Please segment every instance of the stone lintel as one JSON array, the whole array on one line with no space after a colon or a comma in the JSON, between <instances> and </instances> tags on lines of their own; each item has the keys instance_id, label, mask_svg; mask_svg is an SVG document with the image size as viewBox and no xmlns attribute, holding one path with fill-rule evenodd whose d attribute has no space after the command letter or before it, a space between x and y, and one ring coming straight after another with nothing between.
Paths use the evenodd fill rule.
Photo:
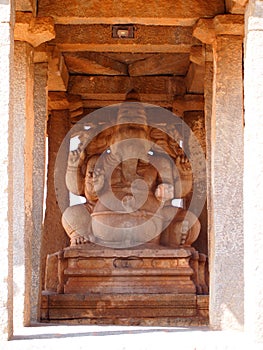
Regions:
<instances>
[{"instance_id":1,"label":"stone lintel","mask_svg":"<svg viewBox=\"0 0 263 350\"><path fill-rule=\"evenodd\" d=\"M149 25L166 25L170 24L183 25L193 25L199 16L212 17L224 11L224 0L160 0L148 0L147 4L143 1L130 0L121 3L108 0L101 1L97 0L90 1L82 0L73 1L71 0L59 0L55 1L45 0L38 0L38 12L40 16L44 16L49 15L54 16L56 23L67 24L72 23L76 24L83 23L106 23L110 24L137 23L143 23Z\"/></svg>"},{"instance_id":2,"label":"stone lintel","mask_svg":"<svg viewBox=\"0 0 263 350\"><path fill-rule=\"evenodd\" d=\"M227 35L244 36L244 19L243 15L237 15L227 14L225 15L219 15L211 19L207 19L203 18L199 19L199 20L194 28L193 32L193 36L195 37L204 43L208 44L212 44L215 40L218 35Z\"/></svg>"},{"instance_id":3,"label":"stone lintel","mask_svg":"<svg viewBox=\"0 0 263 350\"><path fill-rule=\"evenodd\" d=\"M96 24L89 25L85 24L73 25L64 25L56 24L56 37L52 44L56 44L61 51L66 52L77 52L84 51L97 52L129 52L133 53L137 52L150 53L162 52L173 53L189 53L192 45L196 45L201 44L196 39L192 40L192 27L190 26L180 27L175 25L171 26L141 25L135 25L135 34L133 39L120 39L112 38L112 28L110 25Z\"/></svg>"},{"instance_id":4,"label":"stone lintel","mask_svg":"<svg viewBox=\"0 0 263 350\"><path fill-rule=\"evenodd\" d=\"M28 42L30 44L34 47L36 47L43 43L55 38L54 21L52 17L43 17L37 18L33 17L32 13L16 12L16 21L14 31L14 36L15 40Z\"/></svg>"},{"instance_id":5,"label":"stone lintel","mask_svg":"<svg viewBox=\"0 0 263 350\"><path fill-rule=\"evenodd\" d=\"M195 94L187 94L183 96L178 96L174 99L173 106L173 113L180 117L182 117L184 112L186 111L203 110L204 108L204 96L200 94L201 95Z\"/></svg>"},{"instance_id":6,"label":"stone lintel","mask_svg":"<svg viewBox=\"0 0 263 350\"><path fill-rule=\"evenodd\" d=\"M132 88L138 92L142 101L148 101L149 103L161 101L173 101L174 96L179 95L184 95L186 90L185 87L184 78L180 77L164 76L143 76L137 77L119 76L115 76L113 80L111 76L85 76L79 75L70 77L68 92L72 94L77 95L81 95L82 99L98 100L103 101L123 101L128 91Z\"/></svg>"}]
</instances>

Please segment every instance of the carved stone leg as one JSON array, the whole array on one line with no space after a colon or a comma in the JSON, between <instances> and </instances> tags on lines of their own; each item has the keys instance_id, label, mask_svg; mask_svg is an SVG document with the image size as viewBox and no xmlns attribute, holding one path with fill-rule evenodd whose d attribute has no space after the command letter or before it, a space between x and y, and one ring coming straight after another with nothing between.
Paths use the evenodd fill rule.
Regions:
<instances>
[{"instance_id":1,"label":"carved stone leg","mask_svg":"<svg viewBox=\"0 0 263 350\"><path fill-rule=\"evenodd\" d=\"M175 216L162 235L161 240L161 244L167 246L171 246L175 247L182 246L190 246L197 238L199 234L200 230L200 223L196 216L192 213L188 211L182 209L172 208L176 214Z\"/></svg>"},{"instance_id":2,"label":"carved stone leg","mask_svg":"<svg viewBox=\"0 0 263 350\"><path fill-rule=\"evenodd\" d=\"M199 256L199 282L202 289L202 294L203 294L207 295L209 292L208 287L206 281L206 270L207 256L204 254L200 253Z\"/></svg>"},{"instance_id":3,"label":"carved stone leg","mask_svg":"<svg viewBox=\"0 0 263 350\"><path fill-rule=\"evenodd\" d=\"M190 265L192 268L194 273L193 274L192 279L195 284L196 288L196 291L198 295L202 294L202 289L200 284L199 271L199 255L198 251L193 251L192 256L190 260Z\"/></svg>"},{"instance_id":4,"label":"carved stone leg","mask_svg":"<svg viewBox=\"0 0 263 350\"><path fill-rule=\"evenodd\" d=\"M71 241L71 245L84 244L93 241L93 238L91 226L91 217L89 212L85 205L82 204L69 207L65 210L62 216L62 224Z\"/></svg>"}]
</instances>

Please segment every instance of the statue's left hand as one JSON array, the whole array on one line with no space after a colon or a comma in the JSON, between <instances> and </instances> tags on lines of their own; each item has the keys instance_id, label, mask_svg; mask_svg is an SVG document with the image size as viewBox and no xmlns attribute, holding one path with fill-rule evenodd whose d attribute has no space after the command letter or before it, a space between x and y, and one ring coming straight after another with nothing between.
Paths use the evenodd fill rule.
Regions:
<instances>
[{"instance_id":1,"label":"statue's left hand","mask_svg":"<svg viewBox=\"0 0 263 350\"><path fill-rule=\"evenodd\" d=\"M159 201L164 202L168 200L170 200L174 198L174 186L171 184L166 183L162 183L158 185L156 189L155 194L156 197Z\"/></svg>"}]
</instances>

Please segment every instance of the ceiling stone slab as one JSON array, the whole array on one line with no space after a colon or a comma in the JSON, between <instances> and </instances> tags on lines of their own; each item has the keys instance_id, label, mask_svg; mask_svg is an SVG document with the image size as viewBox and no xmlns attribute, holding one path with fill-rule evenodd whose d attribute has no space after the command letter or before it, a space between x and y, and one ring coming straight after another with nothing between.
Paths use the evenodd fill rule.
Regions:
<instances>
[{"instance_id":1,"label":"ceiling stone slab","mask_svg":"<svg viewBox=\"0 0 263 350\"><path fill-rule=\"evenodd\" d=\"M128 65L137 61L140 61L148 58L154 55L151 53L141 53L123 52L107 52L106 55L111 58L119 61L124 63Z\"/></svg>"},{"instance_id":2,"label":"ceiling stone slab","mask_svg":"<svg viewBox=\"0 0 263 350\"><path fill-rule=\"evenodd\" d=\"M187 71L189 64L189 54L157 54L150 57L144 60L135 62L129 65L129 76L133 76L156 75L161 74L185 75Z\"/></svg>"},{"instance_id":3,"label":"ceiling stone slab","mask_svg":"<svg viewBox=\"0 0 263 350\"><path fill-rule=\"evenodd\" d=\"M64 56L66 64L70 73L77 73L99 75L127 75L128 71L127 70L127 65L123 63L101 54L92 52L81 52L77 53L65 53Z\"/></svg>"},{"instance_id":4,"label":"ceiling stone slab","mask_svg":"<svg viewBox=\"0 0 263 350\"><path fill-rule=\"evenodd\" d=\"M162 0L158 1L154 0L148 0L147 2L140 0L128 0L121 2L116 2L109 0L99 1L101 0L93 0L89 1L83 0L59 0L55 1L47 0L38 0L38 12L39 16L51 16L55 18L56 23L66 24L73 23L75 24L80 23L122 23L143 23L148 25L152 24L156 25L161 24L167 25L171 24L186 25L193 25L196 20L201 17L213 17L218 14L224 13L224 0Z\"/></svg>"}]
</instances>

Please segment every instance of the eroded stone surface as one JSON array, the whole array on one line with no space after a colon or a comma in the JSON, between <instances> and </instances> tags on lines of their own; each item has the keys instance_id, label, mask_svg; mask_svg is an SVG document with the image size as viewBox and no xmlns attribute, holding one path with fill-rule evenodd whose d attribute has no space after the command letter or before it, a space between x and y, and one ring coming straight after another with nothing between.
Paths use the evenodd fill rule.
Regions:
<instances>
[{"instance_id":1,"label":"eroded stone surface","mask_svg":"<svg viewBox=\"0 0 263 350\"><path fill-rule=\"evenodd\" d=\"M9 157L13 134L11 136L9 133L12 114L10 116L10 111L12 107L12 77L10 74L13 68L13 48L11 28L9 23L2 23L2 16L5 9L7 15L10 10L10 6L5 6L2 13L3 6L0 4L0 29L1 33L0 42L0 72L1 76L5 77L0 86L0 100L2 112L1 133L0 174L1 182L0 203L0 215L2 235L2 240L0 248L0 264L1 262L0 276L0 340L6 340L12 336L13 326L13 315L12 311L13 307L12 294L12 242L11 226L12 220L9 208L11 207L10 198L12 195L12 188L10 187L11 177L10 161Z\"/></svg>"},{"instance_id":2,"label":"eroded stone surface","mask_svg":"<svg viewBox=\"0 0 263 350\"><path fill-rule=\"evenodd\" d=\"M255 342L263 342L263 287L263 257L262 253L263 245L263 238L262 226L258 219L262 213L263 208L262 203L262 183L263 167L262 152L263 146L262 141L263 119L263 75L262 71L263 59L262 49L263 41L263 5L262 1L250 1L247 11L246 16L247 25L245 43L245 58L244 62L245 68L244 84L245 100L245 133L244 142L245 158L244 181L244 218L245 260L245 328L248 333Z\"/></svg>"},{"instance_id":3,"label":"eroded stone surface","mask_svg":"<svg viewBox=\"0 0 263 350\"><path fill-rule=\"evenodd\" d=\"M64 23L78 23L84 20L93 23L135 23L158 24L168 24L172 22L193 24L196 18L203 16L209 16L213 17L217 14L224 12L224 1L192 0L185 1L181 0L176 2L172 1L161 1L157 3L153 0L151 0L146 4L142 1L128 0L120 6L117 2L116 4L111 1L104 1L103 6L100 1L94 0L88 3L82 0L66 1L62 0L53 2L46 0L41 0L39 3L39 16L53 16L57 22Z\"/></svg>"},{"instance_id":4,"label":"eroded stone surface","mask_svg":"<svg viewBox=\"0 0 263 350\"><path fill-rule=\"evenodd\" d=\"M15 40L24 41L28 42L34 47L36 47L43 43L52 39L55 37L54 25L54 21L52 17L47 17L37 18L33 17L31 13L17 12L16 17L16 21L14 31Z\"/></svg>"},{"instance_id":5,"label":"eroded stone surface","mask_svg":"<svg viewBox=\"0 0 263 350\"><path fill-rule=\"evenodd\" d=\"M210 234L210 238L212 243L210 261L210 273L212 277L211 291L210 320L212 326L218 328L241 328L243 324L243 293L244 289L243 278L243 107L242 84L242 37L235 36L219 35L214 44L214 75L213 106L211 130L211 139L212 161L211 169L213 212L213 228ZM219 283L213 283L215 279Z\"/></svg>"}]
</instances>

